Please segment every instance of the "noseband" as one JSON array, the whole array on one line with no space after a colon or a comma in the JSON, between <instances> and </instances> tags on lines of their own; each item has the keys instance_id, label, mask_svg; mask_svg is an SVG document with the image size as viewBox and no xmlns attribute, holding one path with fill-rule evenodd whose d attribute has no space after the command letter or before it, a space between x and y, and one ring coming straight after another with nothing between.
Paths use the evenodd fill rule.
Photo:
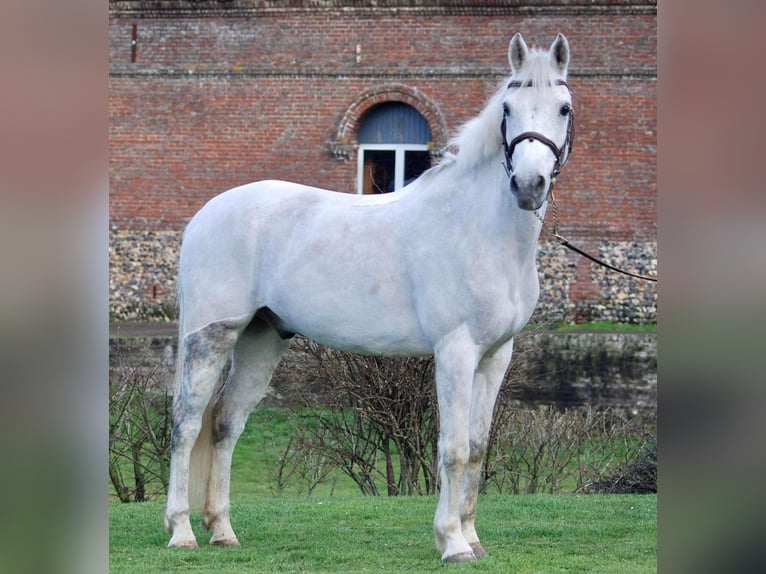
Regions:
<instances>
[{"instance_id":1,"label":"noseband","mask_svg":"<svg viewBox=\"0 0 766 574\"><path fill-rule=\"evenodd\" d=\"M516 145L525 140L530 141L536 140L545 145L551 150L554 156L555 160L551 176L551 188L562 167L567 163L572 150L574 138L574 110L570 110L568 117L568 123L566 139L561 149L551 140L545 136L537 132L530 131L524 132L513 138L509 144L506 140L506 118L504 114L500 127L505 157L504 166L509 177L510 177L513 171L512 158ZM532 85L530 82L524 85L518 81L510 81L507 88L513 88L528 87ZM566 87L569 91L569 85L563 80L556 80L555 84ZM566 155L562 159L562 155L566 148Z\"/></svg>"}]
</instances>

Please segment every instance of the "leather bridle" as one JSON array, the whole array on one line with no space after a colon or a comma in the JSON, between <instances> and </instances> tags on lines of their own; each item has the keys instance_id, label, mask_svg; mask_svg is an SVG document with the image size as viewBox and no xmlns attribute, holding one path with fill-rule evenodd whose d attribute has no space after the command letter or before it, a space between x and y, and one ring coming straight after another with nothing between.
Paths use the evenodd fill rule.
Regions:
<instances>
[{"instance_id":1,"label":"leather bridle","mask_svg":"<svg viewBox=\"0 0 766 574\"><path fill-rule=\"evenodd\" d=\"M571 154L574 138L574 110L570 109L568 115L568 124L565 142L560 149L552 140L539 133L531 131L524 132L513 138L509 144L506 140L506 118L505 113L500 127L505 156L503 165L510 179L513 171L512 156L516 145L523 141L538 141L548 147L553 153L555 160L551 175L548 196L553 202L553 225L550 233L561 245L579 254L604 267L631 277L653 282L658 282L657 277L647 276L625 270L609 264L575 246L559 233L557 211L555 201L552 193L556 177L567 162ZM515 80L508 83L508 89L515 88L530 87L531 83L524 84ZM554 84L566 87L571 92L567 83L563 80L556 80ZM542 217L535 211L535 215L544 226ZM565 150L567 154L561 158Z\"/></svg>"},{"instance_id":2,"label":"leather bridle","mask_svg":"<svg viewBox=\"0 0 766 574\"><path fill-rule=\"evenodd\" d=\"M553 153L555 160L551 175L551 186L571 155L575 133L574 126L574 109L569 110L567 132L565 141L560 149L554 142L542 134L532 131L524 132L515 137L508 143L506 139L506 115L504 114L500 127L505 157L504 166L509 177L513 172L512 157L516 146L523 141L531 141L535 140L547 146ZM531 83L524 84L515 80L508 83L508 89L513 88L530 87ZM564 86L569 90L567 82L561 79L555 81L556 85Z\"/></svg>"}]
</instances>

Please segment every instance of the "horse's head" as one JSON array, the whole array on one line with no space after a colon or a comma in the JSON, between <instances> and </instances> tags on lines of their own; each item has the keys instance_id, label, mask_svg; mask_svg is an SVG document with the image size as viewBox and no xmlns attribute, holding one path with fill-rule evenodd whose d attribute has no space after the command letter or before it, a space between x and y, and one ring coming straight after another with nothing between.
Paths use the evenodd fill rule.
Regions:
<instances>
[{"instance_id":1,"label":"horse's head","mask_svg":"<svg viewBox=\"0 0 766 574\"><path fill-rule=\"evenodd\" d=\"M509 57L512 73L502 104L503 119L501 129L511 190L517 200L519 207L526 210L537 210L548 197L555 178L570 155L572 145L574 121L571 94L566 82L566 77L570 54L568 41L559 33L547 52L537 49L529 50L521 35L517 32L510 42Z\"/></svg>"}]
</instances>

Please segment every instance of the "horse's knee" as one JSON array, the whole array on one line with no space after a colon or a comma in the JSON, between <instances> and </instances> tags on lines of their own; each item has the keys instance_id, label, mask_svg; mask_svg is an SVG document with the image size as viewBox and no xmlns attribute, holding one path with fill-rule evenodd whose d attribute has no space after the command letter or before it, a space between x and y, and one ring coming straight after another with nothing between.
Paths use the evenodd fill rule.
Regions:
<instances>
[{"instance_id":1,"label":"horse's knee","mask_svg":"<svg viewBox=\"0 0 766 574\"><path fill-rule=\"evenodd\" d=\"M468 463L470 456L470 449L468 445L456 444L444 444L440 458L442 467L446 472L457 471L462 471Z\"/></svg>"},{"instance_id":2,"label":"horse's knee","mask_svg":"<svg viewBox=\"0 0 766 574\"><path fill-rule=\"evenodd\" d=\"M468 463L475 464L483 462L486 456L488 446L486 440L481 440L473 441L473 439L470 443L470 450Z\"/></svg>"}]
</instances>

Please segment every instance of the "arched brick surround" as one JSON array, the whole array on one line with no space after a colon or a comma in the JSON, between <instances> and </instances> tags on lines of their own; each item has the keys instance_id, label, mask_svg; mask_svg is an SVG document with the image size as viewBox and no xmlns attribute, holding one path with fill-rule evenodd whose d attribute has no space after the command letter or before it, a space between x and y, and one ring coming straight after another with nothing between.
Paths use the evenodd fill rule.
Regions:
<instances>
[{"instance_id":1,"label":"arched brick surround","mask_svg":"<svg viewBox=\"0 0 766 574\"><path fill-rule=\"evenodd\" d=\"M431 130L433 139L430 145L433 154L438 154L442 148L446 145L448 132L446 122L437 105L419 90L403 84L394 83L379 85L366 90L357 96L348 107L339 124L335 140L331 144L331 149L334 156L339 159L350 159L352 150L356 149L357 143L357 136L362 118L372 108L380 104L388 102L399 102L407 104L416 109L427 121Z\"/></svg>"}]
</instances>

